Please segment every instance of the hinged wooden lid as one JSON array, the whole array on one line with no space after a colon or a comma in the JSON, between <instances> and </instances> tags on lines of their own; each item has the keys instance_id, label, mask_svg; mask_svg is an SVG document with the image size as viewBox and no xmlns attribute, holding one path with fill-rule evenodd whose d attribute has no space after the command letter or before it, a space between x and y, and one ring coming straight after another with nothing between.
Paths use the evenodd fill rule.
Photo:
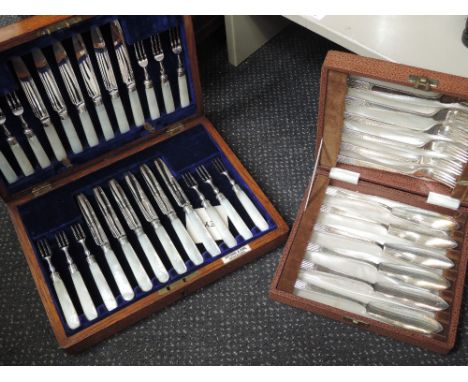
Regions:
<instances>
[{"instance_id":1,"label":"hinged wooden lid","mask_svg":"<svg viewBox=\"0 0 468 382\"><path fill-rule=\"evenodd\" d=\"M348 77L352 75L373 79L424 90L429 90L458 99L468 99L468 79L452 75L360 56L331 50L327 55L322 68L320 89L319 112L317 124L317 149L323 138L323 146L319 161L319 168L329 170L334 166L346 168L360 173L361 179L426 196L431 192L435 192L459 198L464 206L468 206L468 167L465 163L465 168L458 180L457 185L453 190L443 184L401 174L339 163L337 161L340 148L345 106L345 99L348 88Z\"/></svg>"},{"instance_id":2,"label":"hinged wooden lid","mask_svg":"<svg viewBox=\"0 0 468 382\"><path fill-rule=\"evenodd\" d=\"M113 148L73 167L62 169L59 173L45 179L40 179L35 183L16 192L10 192L8 188L4 183L0 181L0 195L7 203L20 200L25 201L52 190L55 184L65 184L73 179L86 168L94 166L105 160L107 156L119 156L127 150L131 150L148 139L147 134L172 134L190 121L203 116L202 96L196 49L196 45L191 16L181 16L184 29L185 45L183 49L187 51L190 69L188 79L192 84L193 89L192 102L195 106L192 113L184 116L181 120L170 121L170 118L156 129L152 126L146 124L141 128L143 133L136 136L134 140L128 141L119 147ZM59 40L66 35L69 29L77 33L84 31L87 25L97 19L97 25L105 23L107 19L118 18L118 16L32 16L4 27L0 28L0 57L5 55L9 50L21 52L23 44L34 48L37 41L38 47L44 46L44 41L49 41ZM128 45L129 53L133 56L133 49ZM116 76L120 78L117 67L115 66ZM87 105L90 98L85 95ZM98 74L98 67L93 68ZM24 107L29 107L25 101ZM136 65L134 71L139 69ZM161 16L151 16L156 18ZM109 45L108 49L113 49Z\"/></svg>"}]
</instances>

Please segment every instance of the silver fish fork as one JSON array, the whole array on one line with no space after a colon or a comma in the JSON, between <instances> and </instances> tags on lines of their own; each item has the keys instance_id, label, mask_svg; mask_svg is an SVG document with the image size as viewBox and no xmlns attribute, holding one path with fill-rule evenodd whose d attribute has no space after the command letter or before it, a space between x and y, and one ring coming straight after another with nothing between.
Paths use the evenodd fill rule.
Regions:
<instances>
[{"instance_id":1,"label":"silver fish fork","mask_svg":"<svg viewBox=\"0 0 468 382\"><path fill-rule=\"evenodd\" d=\"M168 114L174 111L175 107L169 78L166 72L163 61L165 57L160 38L159 34L157 34L150 37L152 52L155 61L159 63L160 69L160 76L161 86L163 97L165 109L166 113Z\"/></svg>"},{"instance_id":2,"label":"silver fish fork","mask_svg":"<svg viewBox=\"0 0 468 382\"><path fill-rule=\"evenodd\" d=\"M198 183L195 178L191 173L186 173L182 175L182 176L187 187L191 188L197 195L203 207L206 211L209 218L213 224L215 229L220 235L222 239L229 248L233 248L237 245L237 241L229 230L228 226L226 225L216 209L212 206L210 202L204 195L200 190Z\"/></svg>"},{"instance_id":3,"label":"silver fish fork","mask_svg":"<svg viewBox=\"0 0 468 382\"><path fill-rule=\"evenodd\" d=\"M428 165L410 164L403 164L400 162L388 160L372 158L358 157L351 151L341 150L338 158L338 162L351 165L368 167L391 172L399 172L408 175L413 175L417 177L424 177L431 178L444 184L451 188L455 187L457 178L456 176L449 174L442 170L436 169L432 166Z\"/></svg>"},{"instance_id":4,"label":"silver fish fork","mask_svg":"<svg viewBox=\"0 0 468 382\"><path fill-rule=\"evenodd\" d=\"M138 65L143 69L144 73L144 85L151 119L154 120L160 117L160 113L158 103L156 97L155 90L153 86L153 81L152 81L147 68L149 63L144 46L143 41L139 40L134 45L135 55L137 59Z\"/></svg>"},{"instance_id":5,"label":"silver fish fork","mask_svg":"<svg viewBox=\"0 0 468 382\"><path fill-rule=\"evenodd\" d=\"M86 244L86 235L83 228L81 224L71 225L71 230L76 241L81 245L85 255L89 268L97 287L103 301L108 311L111 311L117 308L117 302L101 269L95 258L88 248Z\"/></svg>"},{"instance_id":6,"label":"silver fish fork","mask_svg":"<svg viewBox=\"0 0 468 382\"><path fill-rule=\"evenodd\" d=\"M24 109L15 91L14 91L6 95L6 99L9 107L13 114L15 116L19 119L22 126L24 135L25 135L36 158L40 166L44 169L50 166L51 164L50 160L47 155L44 149L33 130L30 128L23 115Z\"/></svg>"},{"instance_id":7,"label":"silver fish fork","mask_svg":"<svg viewBox=\"0 0 468 382\"><path fill-rule=\"evenodd\" d=\"M202 181L210 186L217 199L236 229L243 238L245 240L251 239L253 235L251 231L245 223L241 217L235 209L227 197L216 187L210 174L204 165L202 165L196 168L196 172Z\"/></svg>"},{"instance_id":8,"label":"silver fish fork","mask_svg":"<svg viewBox=\"0 0 468 382\"><path fill-rule=\"evenodd\" d=\"M178 79L179 94L181 107L187 107L190 103L186 74L181 55L183 51L179 33L179 27L174 27L169 30L170 40L172 51L177 57L178 63L177 71Z\"/></svg>"},{"instance_id":9,"label":"silver fish fork","mask_svg":"<svg viewBox=\"0 0 468 382\"><path fill-rule=\"evenodd\" d=\"M52 283L66 322L70 329L77 329L80 325L80 320L66 287L59 273L54 266L52 262L52 252L48 242L45 238L44 240L37 241L37 247L41 256L46 262L48 266Z\"/></svg>"},{"instance_id":10,"label":"silver fish fork","mask_svg":"<svg viewBox=\"0 0 468 382\"><path fill-rule=\"evenodd\" d=\"M58 247L62 250L66 257L70 274L81 305L84 313L86 317L89 321L96 319L98 315L97 311L81 274L73 260L69 252L69 241L65 231L61 231L56 234L56 239Z\"/></svg>"}]
</instances>

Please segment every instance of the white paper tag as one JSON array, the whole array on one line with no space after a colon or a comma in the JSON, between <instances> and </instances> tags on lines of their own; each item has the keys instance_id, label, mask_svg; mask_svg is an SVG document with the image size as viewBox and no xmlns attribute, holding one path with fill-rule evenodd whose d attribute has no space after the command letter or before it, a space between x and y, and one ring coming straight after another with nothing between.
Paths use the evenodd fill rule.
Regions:
<instances>
[{"instance_id":1,"label":"white paper tag","mask_svg":"<svg viewBox=\"0 0 468 382\"><path fill-rule=\"evenodd\" d=\"M243 255L251 250L251 248L248 244L236 250L235 251L224 256L222 259L225 264L230 262Z\"/></svg>"},{"instance_id":2,"label":"white paper tag","mask_svg":"<svg viewBox=\"0 0 468 382\"><path fill-rule=\"evenodd\" d=\"M220 241L222 239L215 226L212 220L210 220L205 209L203 208L196 208L195 210L197 214L200 218L204 225L207 229L211 236L215 241ZM190 235L195 243L199 244L203 243L201 239L196 233L193 228L191 223L186 219L186 224L187 230ZM220 216L226 225L228 224L228 218L226 213L223 207L219 205L214 206Z\"/></svg>"}]
</instances>

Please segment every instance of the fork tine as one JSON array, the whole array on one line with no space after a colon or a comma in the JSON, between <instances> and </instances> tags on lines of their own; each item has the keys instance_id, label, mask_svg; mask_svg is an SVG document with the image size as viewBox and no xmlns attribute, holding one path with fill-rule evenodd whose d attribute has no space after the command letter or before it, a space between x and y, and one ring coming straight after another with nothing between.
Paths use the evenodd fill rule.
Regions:
<instances>
[{"instance_id":1,"label":"fork tine","mask_svg":"<svg viewBox=\"0 0 468 382\"><path fill-rule=\"evenodd\" d=\"M191 173L187 173L193 185L198 185L198 183L195 178Z\"/></svg>"},{"instance_id":2,"label":"fork tine","mask_svg":"<svg viewBox=\"0 0 468 382\"><path fill-rule=\"evenodd\" d=\"M14 109L13 99L10 93L9 92L6 96L6 98L8 106L10 109Z\"/></svg>"},{"instance_id":3,"label":"fork tine","mask_svg":"<svg viewBox=\"0 0 468 382\"><path fill-rule=\"evenodd\" d=\"M140 58L138 50L137 43L134 44L134 49L135 55L138 61L140 60Z\"/></svg>"},{"instance_id":4,"label":"fork tine","mask_svg":"<svg viewBox=\"0 0 468 382\"><path fill-rule=\"evenodd\" d=\"M13 91L11 94L13 95L13 99L16 103L17 106L21 106L21 103L17 94L16 91Z\"/></svg>"},{"instance_id":5,"label":"fork tine","mask_svg":"<svg viewBox=\"0 0 468 382\"><path fill-rule=\"evenodd\" d=\"M151 48L153 56L157 55L156 54L156 48L155 44L156 44L155 40L155 36L153 34L150 38Z\"/></svg>"},{"instance_id":6,"label":"fork tine","mask_svg":"<svg viewBox=\"0 0 468 382\"><path fill-rule=\"evenodd\" d=\"M191 186L191 185L187 176L185 175L187 174L182 174L182 178L186 185L186 186L190 188Z\"/></svg>"}]
</instances>

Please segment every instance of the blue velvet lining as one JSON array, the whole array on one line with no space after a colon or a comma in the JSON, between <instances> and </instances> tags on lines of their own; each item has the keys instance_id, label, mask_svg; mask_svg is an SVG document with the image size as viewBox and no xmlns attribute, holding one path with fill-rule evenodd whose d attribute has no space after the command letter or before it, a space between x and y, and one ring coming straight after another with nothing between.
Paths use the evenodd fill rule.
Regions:
<instances>
[{"instance_id":1,"label":"blue velvet lining","mask_svg":"<svg viewBox=\"0 0 468 382\"><path fill-rule=\"evenodd\" d=\"M196 109L194 87L190 60L188 54L186 38L182 16L97 16L74 25L67 29L60 30L0 53L0 95L4 95L14 90L18 92L25 109L24 117L38 137L52 162L52 166L46 169L40 168L23 133L18 119L10 112L4 99L0 99L0 105L7 117L7 126L16 137L36 170L34 174L27 177L22 176L14 183L9 186L0 174L0 180L11 194L45 181L49 178L67 170L63 163L56 161L41 124L38 119L34 117L21 89L9 61L14 56L22 56L40 92L72 164L79 165L149 133L142 127L131 126L131 130L125 134L119 133L110 98L101 80L90 37L90 27L100 26L112 61L125 111L132 126L133 121L127 89L121 78L111 38L109 22L118 18L122 26L126 40L130 44L144 38L144 43L150 64L148 68L156 90L158 102L161 112L161 117L154 121L147 120L155 129L159 129L193 115ZM85 150L77 155L72 153L63 131L59 117L51 108L43 86L36 72L30 51L34 48L41 48L48 61L60 88L64 89L64 85L56 64L51 45L57 40L63 43L79 81L90 115L100 139L100 144L92 148L87 147L85 136L77 112L63 89L62 94L67 104L68 110ZM74 54L71 38L75 33L81 33L90 54L100 85L104 103L117 137L109 141L104 141L94 106L87 95ZM171 83L176 109L173 113L166 114L160 89L159 66L152 57L149 36L160 33L165 55L165 67ZM178 26L183 47L184 63L187 74L191 104L184 108L180 108L177 81L177 59L170 49L168 27ZM140 98L145 116L149 116L143 84L144 76L143 71L137 64L132 45L128 46ZM7 158L19 176L21 171L1 132L0 149Z\"/></svg>"},{"instance_id":2,"label":"blue velvet lining","mask_svg":"<svg viewBox=\"0 0 468 382\"><path fill-rule=\"evenodd\" d=\"M204 164L212 175L215 183L229 199L252 231L254 240L264 234L258 230L243 209L226 178L216 172L212 165L212 160L217 157L222 160L231 175L250 197L269 223L269 231L276 228L274 221L202 125L198 125L169 139L98 171L84 177L35 199L19 207L19 211L29 237L32 242L41 265L43 274L57 307L58 303L50 281L49 273L46 265L37 252L36 243L39 239L48 239L54 253L52 260L63 279L80 316L81 327L73 331L68 328L59 309L60 316L67 335L71 335L85 328L149 294L166 287L155 279L133 233L125 227L131 242L149 275L153 276L153 289L148 292L141 291L134 278L116 240L112 237L105 224L92 194L92 188L99 185L104 188L120 217L121 216L110 194L107 183L112 178L118 179L128 195L130 194L123 179L124 174L129 171L135 174L154 203L138 169L141 164L147 163L156 175L154 159L163 158L177 178L187 171L194 172L197 165ZM87 244L99 263L118 301L118 308L112 312L107 312L89 271L84 255L77 243L72 242L70 252L82 274L98 309L99 317L92 322L87 321L82 312L69 275L65 258L56 245L54 236L57 231L65 229L71 240L70 225L80 221L88 233ZM119 293L100 249L93 241L82 218L75 200L78 193L86 194L95 209L103 226L106 230L112 246L134 289L136 298L129 302L124 301ZM197 268L186 256L167 218L156 208L163 224L185 260L188 270L185 275L178 275L172 268L150 224L146 222L135 203L132 201L146 232L152 241L170 273L169 284L190 274L198 268L203 267L235 249L229 249L221 243L222 254L214 259L207 252L203 253L204 263ZM218 204L211 189L206 184L201 184L201 189L214 205ZM195 207L200 207L198 200L191 189L190 191L181 183ZM167 193L183 222L184 220L182 212L168 192ZM247 244L239 234L236 238L239 246Z\"/></svg>"}]
</instances>

